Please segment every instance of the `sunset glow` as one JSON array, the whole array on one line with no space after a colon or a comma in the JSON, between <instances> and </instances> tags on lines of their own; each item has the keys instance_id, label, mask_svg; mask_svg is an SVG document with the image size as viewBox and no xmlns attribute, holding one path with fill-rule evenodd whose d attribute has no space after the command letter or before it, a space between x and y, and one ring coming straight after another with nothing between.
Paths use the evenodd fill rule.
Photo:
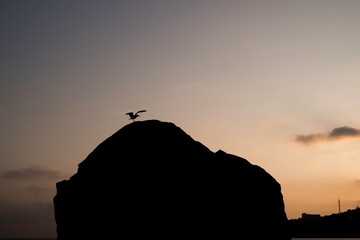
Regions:
<instances>
[{"instance_id":1,"label":"sunset glow","mask_svg":"<svg viewBox=\"0 0 360 240\"><path fill-rule=\"evenodd\" d=\"M213 151L222 150L242 157L263 168L281 184L288 218L299 218L303 212L325 215L338 212L338 198L342 201L342 210L353 209L360 205L360 107L360 62L360 2L349 0L287 1L277 0L247 1L8 1L0 2L1 35L0 108L0 237L55 237L56 231L52 202L56 182L69 178L77 171L77 166L97 145L130 122L126 113L143 109L147 110L137 120L155 119L172 122Z\"/></svg>"}]
</instances>

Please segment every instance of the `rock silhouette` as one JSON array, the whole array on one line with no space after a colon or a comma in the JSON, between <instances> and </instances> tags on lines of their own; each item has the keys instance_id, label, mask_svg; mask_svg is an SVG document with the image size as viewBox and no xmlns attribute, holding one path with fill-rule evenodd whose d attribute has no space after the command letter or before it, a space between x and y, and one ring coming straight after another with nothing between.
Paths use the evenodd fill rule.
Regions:
<instances>
[{"instance_id":1,"label":"rock silhouette","mask_svg":"<svg viewBox=\"0 0 360 240\"><path fill-rule=\"evenodd\" d=\"M200 143L194 140L175 124L153 120L139 122L134 122L124 127L103 142L91 152L85 160L79 164L77 173L69 179L57 183L57 193L54 200L58 239L88 239L110 237L129 239L137 239L152 237L159 239L196 238L213 238L224 239L228 237L244 239L288 239L286 230L287 220L280 186L273 177L260 167L251 164L245 159L219 151L214 153Z\"/></svg>"}]
</instances>

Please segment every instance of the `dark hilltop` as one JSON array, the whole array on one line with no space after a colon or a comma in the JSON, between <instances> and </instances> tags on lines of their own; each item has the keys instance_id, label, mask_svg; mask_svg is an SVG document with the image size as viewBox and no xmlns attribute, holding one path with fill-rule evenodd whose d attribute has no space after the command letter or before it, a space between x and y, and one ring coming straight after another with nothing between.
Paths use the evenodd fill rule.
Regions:
<instances>
[{"instance_id":1,"label":"dark hilltop","mask_svg":"<svg viewBox=\"0 0 360 240\"><path fill-rule=\"evenodd\" d=\"M57 183L57 193L54 200L58 239L89 239L111 237L137 239L153 237L160 239L191 238L206 238L275 239L282 240L289 239L287 231L287 219L280 184L262 168L252 164L243 158L228 154L220 150L214 153L202 144L194 140L182 130L172 123L150 120L149 121L135 122L125 126L98 146L79 165L77 173L67 180Z\"/></svg>"}]
</instances>

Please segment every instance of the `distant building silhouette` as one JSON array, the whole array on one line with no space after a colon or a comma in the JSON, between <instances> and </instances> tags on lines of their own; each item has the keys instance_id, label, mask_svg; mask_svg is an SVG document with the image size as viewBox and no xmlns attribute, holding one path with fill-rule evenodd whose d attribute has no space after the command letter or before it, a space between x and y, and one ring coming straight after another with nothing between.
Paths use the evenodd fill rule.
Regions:
<instances>
[{"instance_id":1,"label":"distant building silhouette","mask_svg":"<svg viewBox=\"0 0 360 240\"><path fill-rule=\"evenodd\" d=\"M302 213L302 219L307 220L315 220L320 219L320 214L312 214Z\"/></svg>"},{"instance_id":2,"label":"distant building silhouette","mask_svg":"<svg viewBox=\"0 0 360 240\"><path fill-rule=\"evenodd\" d=\"M360 209L355 209L353 210L349 210L345 212L323 216L320 216L320 214L311 214L303 213L302 218L290 220L288 223L290 234L292 238L360 238Z\"/></svg>"}]
</instances>

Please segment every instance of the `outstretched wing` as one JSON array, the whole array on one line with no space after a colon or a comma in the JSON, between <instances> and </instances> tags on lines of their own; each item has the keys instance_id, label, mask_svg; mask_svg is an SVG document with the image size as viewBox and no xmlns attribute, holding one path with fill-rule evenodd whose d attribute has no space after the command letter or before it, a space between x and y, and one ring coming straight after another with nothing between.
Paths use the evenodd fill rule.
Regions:
<instances>
[{"instance_id":1,"label":"outstretched wing","mask_svg":"<svg viewBox=\"0 0 360 240\"><path fill-rule=\"evenodd\" d=\"M146 112L146 110L141 110L137 112L136 113L135 115L139 113Z\"/></svg>"},{"instance_id":2,"label":"outstretched wing","mask_svg":"<svg viewBox=\"0 0 360 240\"><path fill-rule=\"evenodd\" d=\"M134 116L133 112L129 112L129 113L124 114L126 115L130 115L128 116L132 117Z\"/></svg>"}]
</instances>

